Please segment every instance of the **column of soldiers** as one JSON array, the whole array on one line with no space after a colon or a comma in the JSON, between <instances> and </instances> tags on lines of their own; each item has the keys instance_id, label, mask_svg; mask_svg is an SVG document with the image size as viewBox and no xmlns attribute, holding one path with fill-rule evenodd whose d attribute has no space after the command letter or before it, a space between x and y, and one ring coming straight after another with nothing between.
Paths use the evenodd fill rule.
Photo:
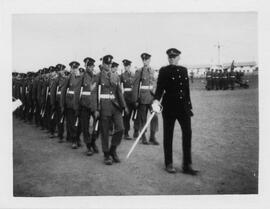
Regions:
<instances>
[{"instance_id":1,"label":"column of soldiers","mask_svg":"<svg viewBox=\"0 0 270 209\"><path fill-rule=\"evenodd\" d=\"M235 86L236 78L236 73L232 67L229 73L227 69L220 70L216 69L217 70L212 69L208 69L206 73L206 84L205 88L208 90L227 90L229 89L234 90Z\"/></svg>"},{"instance_id":2,"label":"column of soldiers","mask_svg":"<svg viewBox=\"0 0 270 209\"><path fill-rule=\"evenodd\" d=\"M144 53L141 56L143 67L137 70L134 76L131 72L131 61L124 59L123 62L124 70L119 77L117 72L119 64L113 61L113 56L107 55L101 59L102 63L99 67L101 71L97 74L94 73L95 59L88 57L83 60L84 64L84 68L80 67L80 62L74 61L69 63L70 70L67 70L66 66L62 64L41 69L36 72L20 73L12 72L12 94L13 98L22 100L22 105L13 113L16 117L22 119L24 122L32 124L48 133L50 138L58 138L59 143L70 142L72 150L82 146L80 138L81 134L87 150L86 155L90 156L99 151L96 141L100 134L102 151L104 155L104 163L107 165L120 162L117 152L117 148L120 144L122 139L131 140L130 133L130 124L133 119L134 131L133 138L137 137L145 124L153 101L156 83L153 70L150 66L151 55ZM158 145L155 134L158 130L158 119L156 115L151 122L149 141L144 132L141 142L146 145L149 144ZM64 134L66 137L64 141Z\"/></svg>"}]
</instances>

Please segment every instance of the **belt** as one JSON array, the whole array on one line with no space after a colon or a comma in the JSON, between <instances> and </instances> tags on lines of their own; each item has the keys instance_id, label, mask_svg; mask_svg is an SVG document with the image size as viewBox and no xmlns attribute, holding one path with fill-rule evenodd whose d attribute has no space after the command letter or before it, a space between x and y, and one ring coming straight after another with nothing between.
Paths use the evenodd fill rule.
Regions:
<instances>
[{"instance_id":1,"label":"belt","mask_svg":"<svg viewBox=\"0 0 270 209\"><path fill-rule=\"evenodd\" d=\"M100 99L115 99L115 96L111 94L100 94Z\"/></svg>"},{"instance_id":2,"label":"belt","mask_svg":"<svg viewBox=\"0 0 270 209\"><path fill-rule=\"evenodd\" d=\"M87 97L87 95L90 96L91 94L91 92L89 91L84 91L80 94L82 95L86 95Z\"/></svg>"},{"instance_id":3,"label":"belt","mask_svg":"<svg viewBox=\"0 0 270 209\"><path fill-rule=\"evenodd\" d=\"M68 89L67 94L74 94L74 91L69 91Z\"/></svg>"},{"instance_id":4,"label":"belt","mask_svg":"<svg viewBox=\"0 0 270 209\"><path fill-rule=\"evenodd\" d=\"M57 95L61 95L61 91L59 91L58 90Z\"/></svg>"},{"instance_id":5,"label":"belt","mask_svg":"<svg viewBox=\"0 0 270 209\"><path fill-rule=\"evenodd\" d=\"M235 78L235 76L230 76L231 78Z\"/></svg>"},{"instance_id":6,"label":"belt","mask_svg":"<svg viewBox=\"0 0 270 209\"><path fill-rule=\"evenodd\" d=\"M124 92L127 92L132 91L132 88L124 88Z\"/></svg>"},{"instance_id":7,"label":"belt","mask_svg":"<svg viewBox=\"0 0 270 209\"><path fill-rule=\"evenodd\" d=\"M153 86L151 85L147 86L141 86L140 89L145 90L149 90L153 89Z\"/></svg>"},{"instance_id":8,"label":"belt","mask_svg":"<svg viewBox=\"0 0 270 209\"><path fill-rule=\"evenodd\" d=\"M228 77L224 77L222 78L226 78Z\"/></svg>"}]
</instances>

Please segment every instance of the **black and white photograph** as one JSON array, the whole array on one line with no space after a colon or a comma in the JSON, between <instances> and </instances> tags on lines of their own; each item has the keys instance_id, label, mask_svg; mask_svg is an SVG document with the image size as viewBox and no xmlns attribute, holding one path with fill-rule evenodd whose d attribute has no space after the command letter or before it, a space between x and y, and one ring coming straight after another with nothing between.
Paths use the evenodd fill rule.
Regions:
<instances>
[{"instance_id":1,"label":"black and white photograph","mask_svg":"<svg viewBox=\"0 0 270 209\"><path fill-rule=\"evenodd\" d=\"M10 115L11 145L9 159L11 184L10 191L13 200L45 200L49 198L108 198L112 197L127 198L131 197L160 198L194 198L211 197L219 199L227 196L238 197L258 197L260 193L260 175L259 168L265 167L261 162L260 108L259 97L261 93L261 68L259 55L259 13L255 10L239 10L230 11L201 11L127 12L38 12L11 12L10 17L10 67L8 83L12 100ZM170 208L178 208L180 205L170 205ZM155 207L149 203L145 207ZM158 208L166 208L163 204Z\"/></svg>"}]
</instances>

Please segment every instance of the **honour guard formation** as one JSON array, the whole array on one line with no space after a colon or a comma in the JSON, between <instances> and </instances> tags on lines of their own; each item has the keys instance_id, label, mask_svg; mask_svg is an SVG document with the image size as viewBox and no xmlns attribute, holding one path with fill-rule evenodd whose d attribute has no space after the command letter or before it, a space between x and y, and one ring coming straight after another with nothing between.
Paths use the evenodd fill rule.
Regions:
<instances>
[{"instance_id":1,"label":"honour guard formation","mask_svg":"<svg viewBox=\"0 0 270 209\"><path fill-rule=\"evenodd\" d=\"M141 53L142 66L133 74L131 70L132 61L126 59L122 60L123 69L120 76L117 72L119 64L113 61L113 55L107 55L101 58L100 72L95 75L94 70L96 61L92 57L87 57L83 60L84 68L76 61L69 62L69 70L64 64L59 64L38 70L37 72L19 73L14 72L12 76L13 98L22 102L21 106L14 111L14 115L25 122L34 125L41 130L48 131L48 138L58 138L59 143L68 142L73 150L82 147L81 139L82 135L86 150L86 156L91 156L102 151L104 164L109 165L121 162L117 148L123 139L127 140L138 139L144 145L159 145L156 135L159 128L157 113L160 113L163 105L164 135L163 139L165 162L165 170L170 173L175 173L172 156L172 145L173 131L175 120L180 123L183 134L183 173L196 175L197 171L191 168L191 125L192 107L190 98L189 81L187 69L178 65L181 52L175 48L167 49L169 65L161 68L157 81L154 75L154 70L150 67L151 55L147 53ZM146 138L146 127L150 122L150 138ZM99 137L101 141L101 149L96 142ZM132 120L134 133L130 133ZM154 115L148 121L148 114Z\"/></svg>"}]
</instances>

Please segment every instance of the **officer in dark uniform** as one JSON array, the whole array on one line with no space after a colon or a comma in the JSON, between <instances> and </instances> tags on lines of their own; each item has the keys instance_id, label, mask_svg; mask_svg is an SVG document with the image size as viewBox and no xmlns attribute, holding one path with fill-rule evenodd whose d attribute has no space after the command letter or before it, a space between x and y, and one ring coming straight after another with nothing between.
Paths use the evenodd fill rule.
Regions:
<instances>
[{"instance_id":1,"label":"officer in dark uniform","mask_svg":"<svg viewBox=\"0 0 270 209\"><path fill-rule=\"evenodd\" d=\"M192 133L191 126L192 106L190 98L190 94L188 72L186 68L178 65L180 57L181 52L174 48L172 48L167 50L169 65L160 69L158 77L157 86L155 94L155 99L153 103L159 103L160 99L164 94L162 102L163 110L162 114L163 118L164 133L163 138L164 147L165 163L166 171L170 173L174 173L177 171L173 166L172 144L173 140L173 135L175 120L179 122L182 130L183 162L182 168L184 173L193 175L197 175L197 171L192 169L191 164L192 163L191 156L191 141Z\"/></svg>"},{"instance_id":2,"label":"officer in dark uniform","mask_svg":"<svg viewBox=\"0 0 270 209\"><path fill-rule=\"evenodd\" d=\"M130 122L131 116L135 109L134 106L132 99L132 92L134 77L130 70L132 61L125 59L121 62L123 62L124 68L125 71L121 74L121 87L124 94L125 101L129 110L129 114L124 114L123 118L124 122L125 131L124 133L124 137L126 140L130 140L131 138L129 135L130 126ZM136 131L137 133L139 128L137 124L137 123L134 123L134 134Z\"/></svg>"},{"instance_id":3,"label":"officer in dark uniform","mask_svg":"<svg viewBox=\"0 0 270 209\"><path fill-rule=\"evenodd\" d=\"M97 101L101 101L97 105L97 116L100 115L101 136L102 146L102 150L104 154L104 162L106 165L110 165L114 162L118 163L120 160L117 154L116 150L120 143L123 135L124 129L122 114L123 110L128 113L126 105L122 92L118 76L111 72L111 66L113 57L111 55L107 55L102 58L102 62L101 71L97 76L98 85L97 90ZM111 144L109 147L109 131L110 123L113 123L114 127L114 132L111 140Z\"/></svg>"},{"instance_id":4,"label":"officer in dark uniform","mask_svg":"<svg viewBox=\"0 0 270 209\"><path fill-rule=\"evenodd\" d=\"M96 109L97 102L94 95L92 95L96 92L94 90L96 87L97 83L95 79L95 76L93 72L95 64L94 65L95 61L93 58L88 57L83 60L85 64L85 68L86 70L83 76L82 83L83 90L82 93L80 101L80 118L81 128L83 135L84 143L86 144L87 150L87 155L90 156L94 153L98 153L98 149L95 143L97 136L94 132L92 127L92 130L91 135L89 130L90 122L91 117L94 122L96 118L94 110ZM93 127L95 127L95 124L93 124Z\"/></svg>"}]
</instances>

